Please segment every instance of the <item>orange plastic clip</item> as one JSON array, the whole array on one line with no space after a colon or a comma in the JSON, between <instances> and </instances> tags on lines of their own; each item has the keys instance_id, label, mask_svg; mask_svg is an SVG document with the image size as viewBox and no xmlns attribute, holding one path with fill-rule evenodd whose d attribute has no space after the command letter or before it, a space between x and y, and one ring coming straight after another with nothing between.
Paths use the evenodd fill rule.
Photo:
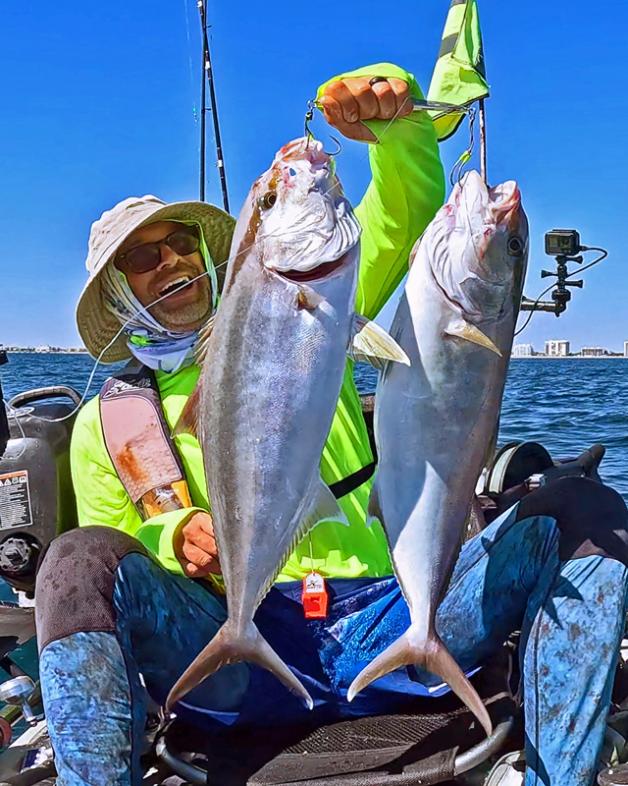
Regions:
<instances>
[{"instance_id":1,"label":"orange plastic clip","mask_svg":"<svg viewBox=\"0 0 628 786\"><path fill-rule=\"evenodd\" d=\"M304 609L304 614L306 619L323 619L327 617L328 601L328 595L325 584L325 579L318 573L312 570L303 580L302 602Z\"/></svg>"}]
</instances>

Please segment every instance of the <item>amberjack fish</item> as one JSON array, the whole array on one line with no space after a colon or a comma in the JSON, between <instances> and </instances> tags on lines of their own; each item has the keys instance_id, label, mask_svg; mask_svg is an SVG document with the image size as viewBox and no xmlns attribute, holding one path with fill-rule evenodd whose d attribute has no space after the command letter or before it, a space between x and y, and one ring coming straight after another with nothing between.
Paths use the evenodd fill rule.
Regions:
<instances>
[{"instance_id":1,"label":"amberjack fish","mask_svg":"<svg viewBox=\"0 0 628 786\"><path fill-rule=\"evenodd\" d=\"M281 147L270 168L253 185L238 218L221 302L204 349L199 385L183 417L184 426L195 420L203 454L214 528L227 597L228 618L215 637L195 659L173 687L167 701L168 707L225 664L244 660L265 667L312 708L310 694L260 634L252 618L291 551L308 530L322 520L346 521L332 493L320 478L319 467L321 453L330 428L341 386L350 342L356 359L374 355L408 361L386 332L354 314L359 251L360 228L335 172L335 162L318 141L302 138Z\"/></svg>"},{"instance_id":2,"label":"amberjack fish","mask_svg":"<svg viewBox=\"0 0 628 786\"><path fill-rule=\"evenodd\" d=\"M412 664L442 677L475 714L489 735L492 723L479 696L434 629L436 611L445 592L458 553L474 490L497 424L527 261L528 228L517 185L512 181L488 189L477 172L469 172L413 248L409 275L390 333L410 358L410 366L387 363L378 385L375 409L375 427L379 464L369 503L369 513L380 520L388 537L394 569L410 612L411 624L407 631L371 662L353 681L347 694L349 701L372 681L397 668Z\"/></svg>"}]
</instances>

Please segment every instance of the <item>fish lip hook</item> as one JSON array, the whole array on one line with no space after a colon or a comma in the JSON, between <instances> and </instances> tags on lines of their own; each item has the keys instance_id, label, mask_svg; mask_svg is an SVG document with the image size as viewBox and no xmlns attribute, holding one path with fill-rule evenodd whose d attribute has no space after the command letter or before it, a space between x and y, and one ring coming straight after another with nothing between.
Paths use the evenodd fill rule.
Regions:
<instances>
[{"instance_id":1,"label":"fish lip hook","mask_svg":"<svg viewBox=\"0 0 628 786\"><path fill-rule=\"evenodd\" d=\"M304 135L306 138L306 149L308 149L310 142L314 135L310 127L314 114L314 109L316 108L316 104L314 99L310 99L307 103L307 109L305 114L304 123Z\"/></svg>"},{"instance_id":2,"label":"fish lip hook","mask_svg":"<svg viewBox=\"0 0 628 786\"><path fill-rule=\"evenodd\" d=\"M330 139L336 144L337 148L336 150L332 152L324 150L325 154L331 157L338 155L342 151L343 147L342 143L341 143L337 137L330 135Z\"/></svg>"}]
</instances>

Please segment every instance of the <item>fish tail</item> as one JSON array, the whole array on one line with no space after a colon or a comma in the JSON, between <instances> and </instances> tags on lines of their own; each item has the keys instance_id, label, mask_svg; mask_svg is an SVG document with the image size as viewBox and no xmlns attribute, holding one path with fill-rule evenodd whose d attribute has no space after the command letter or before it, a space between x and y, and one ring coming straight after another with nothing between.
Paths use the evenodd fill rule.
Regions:
<instances>
[{"instance_id":1,"label":"fish tail","mask_svg":"<svg viewBox=\"0 0 628 786\"><path fill-rule=\"evenodd\" d=\"M302 699L309 709L313 708L312 698L305 688L262 636L252 620L245 629L241 629L228 622L224 624L217 634L192 662L171 689L166 701L166 710L169 711L173 705L204 680L225 665L244 661L254 663L271 672L293 693Z\"/></svg>"},{"instance_id":2,"label":"fish tail","mask_svg":"<svg viewBox=\"0 0 628 786\"><path fill-rule=\"evenodd\" d=\"M348 702L352 700L357 694L375 680L398 668L411 665L421 668L441 677L464 703L479 721L488 736L492 733L492 723L482 700L462 670L455 661L439 637L433 632L417 644L410 628L359 673L350 685L347 696Z\"/></svg>"}]
</instances>

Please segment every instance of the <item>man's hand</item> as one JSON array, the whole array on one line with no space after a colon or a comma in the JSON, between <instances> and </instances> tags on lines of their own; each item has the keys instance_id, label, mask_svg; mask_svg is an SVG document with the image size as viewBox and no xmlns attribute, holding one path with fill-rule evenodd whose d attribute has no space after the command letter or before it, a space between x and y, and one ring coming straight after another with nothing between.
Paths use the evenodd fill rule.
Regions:
<instances>
[{"instance_id":1,"label":"man's hand","mask_svg":"<svg viewBox=\"0 0 628 786\"><path fill-rule=\"evenodd\" d=\"M408 86L404 80L392 78L370 84L370 77L354 77L335 81L328 85L319 102L328 123L340 131L344 136L354 140L376 142L376 136L360 121L373 119L388 120L410 114L413 108Z\"/></svg>"},{"instance_id":2,"label":"man's hand","mask_svg":"<svg viewBox=\"0 0 628 786\"><path fill-rule=\"evenodd\" d=\"M191 517L176 533L174 541L174 550L177 558L183 567L185 574L191 578L201 578L213 573L220 573L220 567L211 514L203 512L196 512Z\"/></svg>"}]
</instances>

